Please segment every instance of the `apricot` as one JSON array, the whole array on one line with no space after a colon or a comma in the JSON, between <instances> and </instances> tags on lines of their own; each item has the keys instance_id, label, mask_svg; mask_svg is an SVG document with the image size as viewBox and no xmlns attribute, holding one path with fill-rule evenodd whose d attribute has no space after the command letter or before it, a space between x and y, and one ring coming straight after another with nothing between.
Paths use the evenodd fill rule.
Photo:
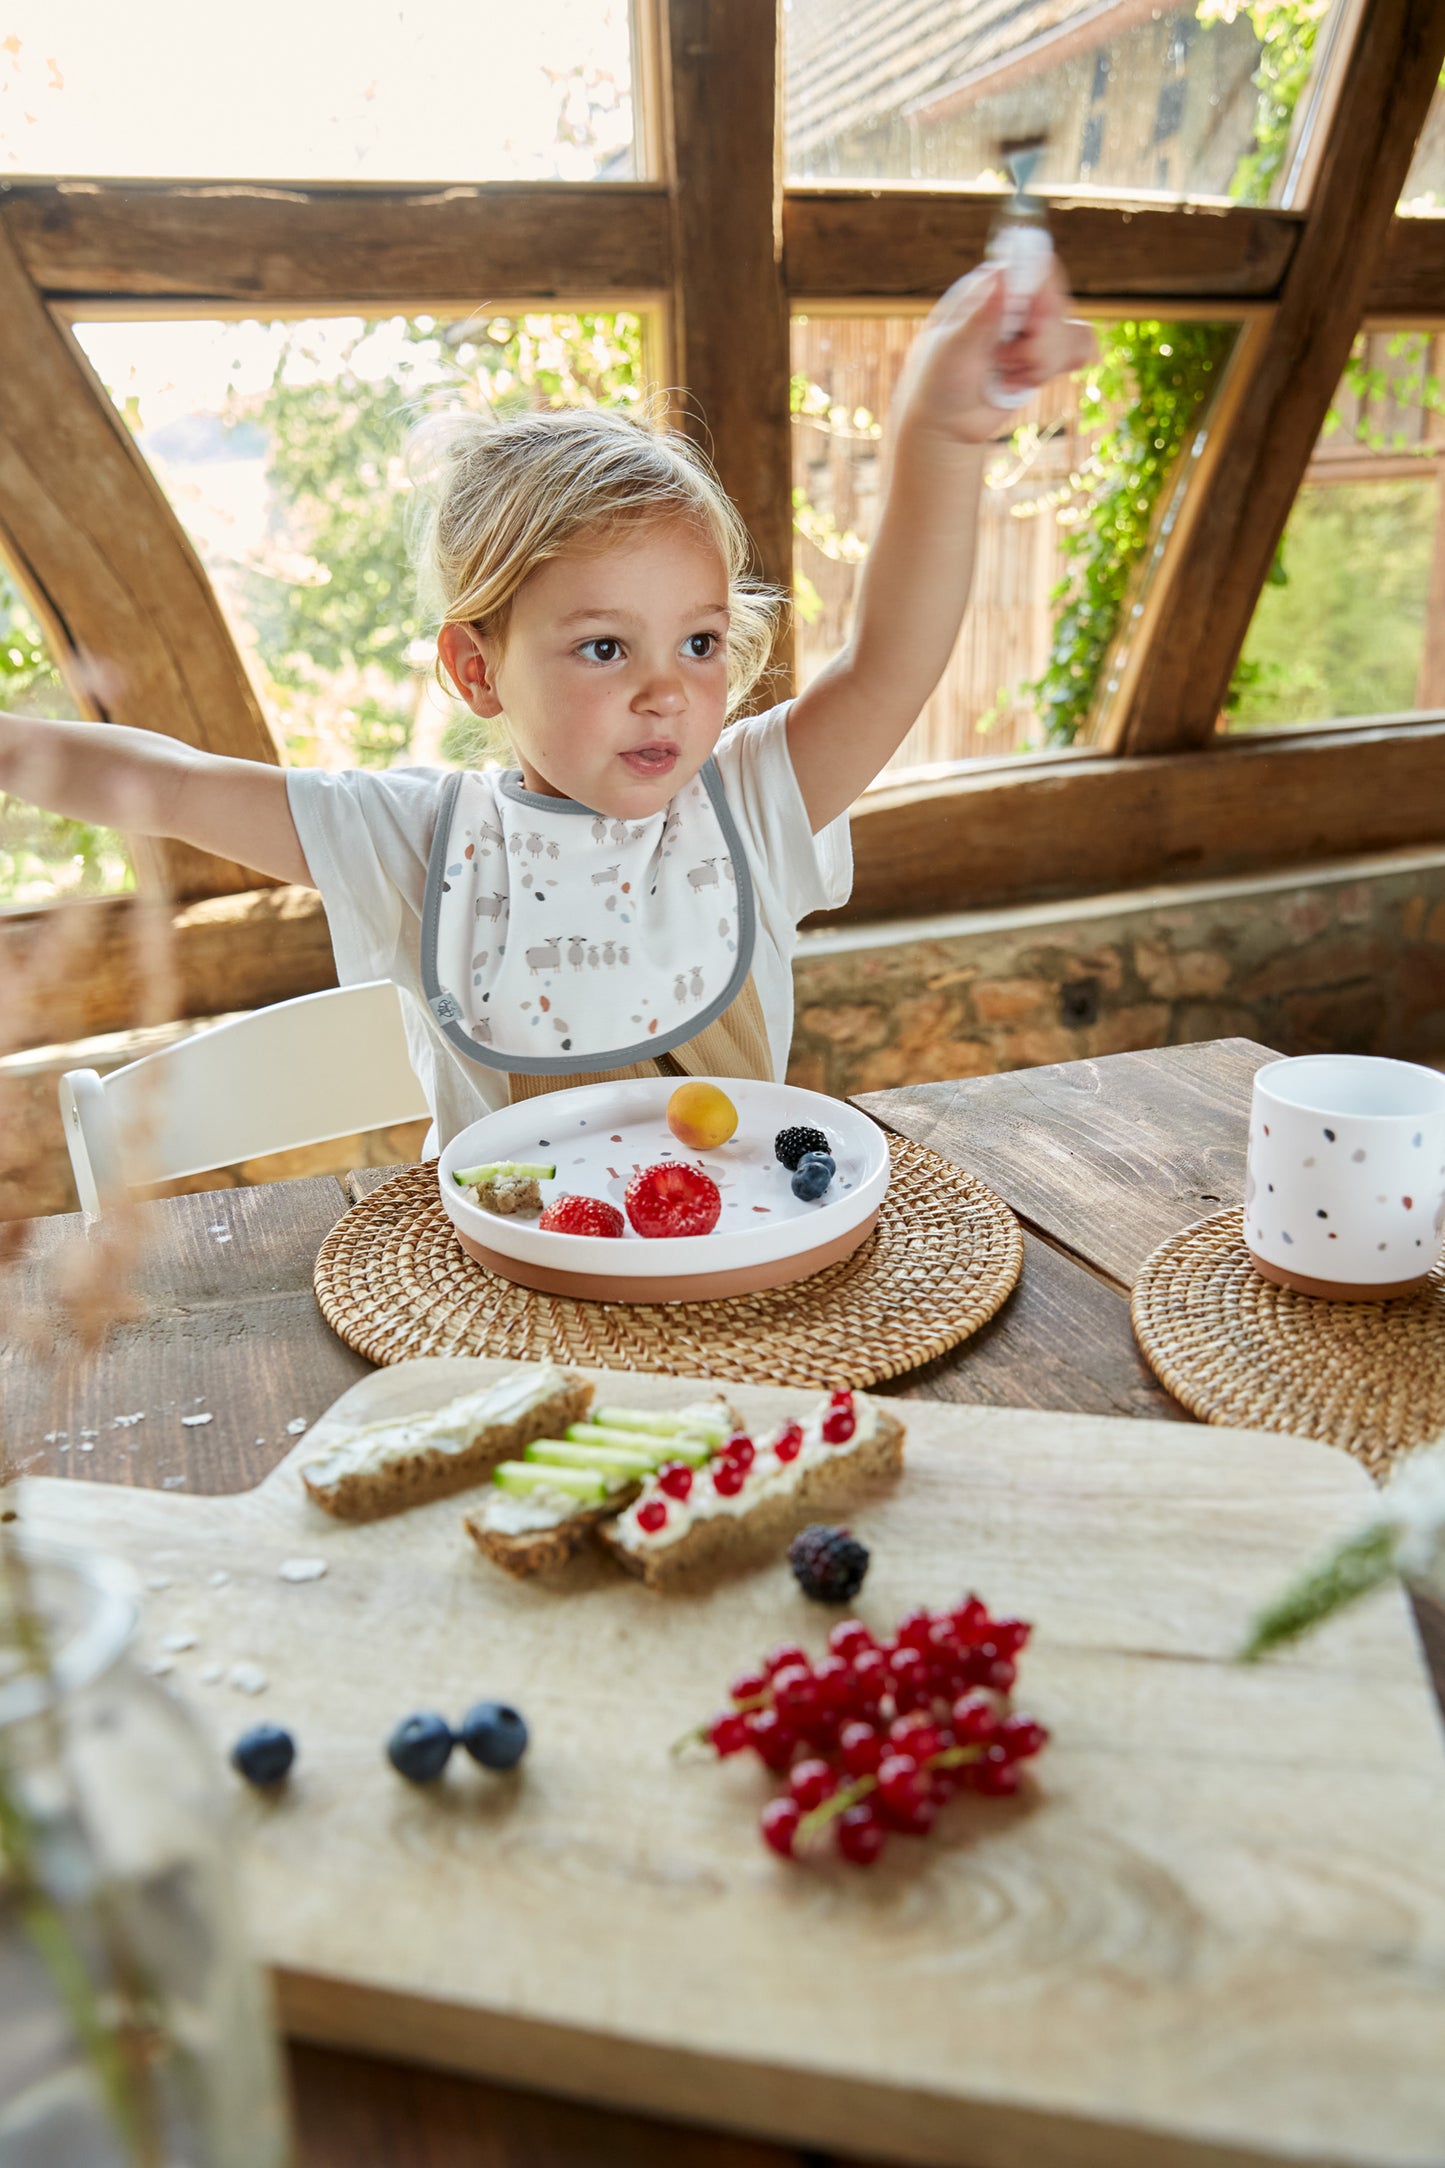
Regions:
<instances>
[{"instance_id":1,"label":"apricot","mask_svg":"<svg viewBox=\"0 0 1445 2168\"><path fill-rule=\"evenodd\" d=\"M699 1081L689 1081L679 1086L670 1097L666 1110L667 1125L677 1140L690 1150L701 1151L714 1149L729 1140L738 1128L738 1112L732 1101L716 1085Z\"/></svg>"}]
</instances>

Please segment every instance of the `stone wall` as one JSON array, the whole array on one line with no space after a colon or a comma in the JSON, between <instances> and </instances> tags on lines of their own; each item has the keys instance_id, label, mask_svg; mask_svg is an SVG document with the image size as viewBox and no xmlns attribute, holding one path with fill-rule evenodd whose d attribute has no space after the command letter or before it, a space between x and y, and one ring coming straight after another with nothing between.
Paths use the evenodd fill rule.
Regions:
<instances>
[{"instance_id":1,"label":"stone wall","mask_svg":"<svg viewBox=\"0 0 1445 2168\"><path fill-rule=\"evenodd\" d=\"M1396 853L1308 874L1276 875L894 925L820 930L803 936L795 969L797 1012L790 1080L838 1096L914 1082L969 1076L1225 1036L1247 1036L1292 1054L1337 1049L1445 1061L1445 858L1445 853Z\"/></svg>"},{"instance_id":2,"label":"stone wall","mask_svg":"<svg viewBox=\"0 0 1445 2168\"><path fill-rule=\"evenodd\" d=\"M969 1076L1224 1036L1247 1036L1290 1053L1350 1049L1445 1063L1445 856L1444 852L1395 854L1333 868L874 927L821 928L803 935L795 968L797 1016L790 1080L838 1096L907 1083ZM61 1072L82 1065L104 1071L202 1025L183 1024L14 1055L0 1062L0 1219L76 1208L55 1093ZM174 1187L216 1188L414 1158L426 1125L416 1123L220 1170Z\"/></svg>"}]
</instances>

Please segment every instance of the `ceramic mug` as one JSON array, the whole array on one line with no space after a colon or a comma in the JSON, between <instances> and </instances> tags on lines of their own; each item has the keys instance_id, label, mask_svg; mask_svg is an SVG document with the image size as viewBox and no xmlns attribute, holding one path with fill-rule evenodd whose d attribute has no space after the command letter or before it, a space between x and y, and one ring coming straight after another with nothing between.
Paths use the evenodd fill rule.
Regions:
<instances>
[{"instance_id":1,"label":"ceramic mug","mask_svg":"<svg viewBox=\"0 0 1445 2168\"><path fill-rule=\"evenodd\" d=\"M1261 1068L1254 1080L1244 1218L1245 1239L1253 1264L1265 1279L1305 1294L1346 1301L1376 1301L1411 1293L1423 1283L1439 1256L1445 1215L1445 1077L1422 1066L1370 1056L1320 1055L1278 1061Z\"/></svg>"}]
</instances>

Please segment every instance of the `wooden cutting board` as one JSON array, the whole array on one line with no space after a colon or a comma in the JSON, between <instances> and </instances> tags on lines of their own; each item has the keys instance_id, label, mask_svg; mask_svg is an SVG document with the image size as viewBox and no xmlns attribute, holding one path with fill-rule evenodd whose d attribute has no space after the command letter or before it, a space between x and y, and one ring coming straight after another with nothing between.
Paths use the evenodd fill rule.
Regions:
<instances>
[{"instance_id":1,"label":"wooden cutting board","mask_svg":"<svg viewBox=\"0 0 1445 2168\"><path fill-rule=\"evenodd\" d=\"M1445 2156L1445 1777L1438 1719L1403 1598L1375 1596L1287 1657L1246 1671L1229 1662L1254 1605L1369 1507L1369 1483L1346 1457L1292 1437L911 1402L905 1479L855 1519L874 1556L858 1610L878 1628L976 1587L993 1606L1037 1621L1017 1699L1054 1732L1028 1800L956 1802L927 1841L896 1840L876 1870L789 1867L761 1847L754 1819L771 1786L754 1763L670 1760L669 1741L720 1705L728 1678L782 1638L820 1650L833 1614L803 1599L782 1562L702 1594L653 1596L597 1559L551 1585L512 1583L485 1563L460 1531L457 1500L356 1528L330 1521L308 1503L294 1469L321 1429L251 1494L207 1499L46 1480L25 1487L22 1514L46 1536L94 1542L133 1561L145 1590L141 1653L193 1633L168 1678L221 1748L262 1715L294 1729L301 1758L283 1797L263 1800L236 1783L252 1934L276 1973L286 2026L299 2036L895 2161L987 2168L1223 2168L1224 2163L1438 2164ZM441 1786L411 1789L384 1762L383 1740L404 1713L434 1707L454 1719L482 1696L512 1699L529 1717L534 1743L518 1778L491 1778L458 1753ZM401 1364L364 1379L336 1404L355 1418L435 1404L505 1366L452 1360ZM601 1398L664 1407L697 1395L695 1382L596 1375ZM756 1425L810 1404L797 1392L736 1386L730 1395ZM234 1663L258 1665L269 1684L252 1699L225 1683ZM290 1583L277 1569L298 1557L325 1560L324 1578Z\"/></svg>"}]
</instances>

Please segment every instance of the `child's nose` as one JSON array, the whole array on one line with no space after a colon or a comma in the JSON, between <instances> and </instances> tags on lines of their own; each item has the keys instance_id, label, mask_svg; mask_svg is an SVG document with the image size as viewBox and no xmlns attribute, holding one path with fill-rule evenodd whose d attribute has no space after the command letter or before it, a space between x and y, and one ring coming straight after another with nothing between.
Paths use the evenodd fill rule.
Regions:
<instances>
[{"instance_id":1,"label":"child's nose","mask_svg":"<svg viewBox=\"0 0 1445 2168\"><path fill-rule=\"evenodd\" d=\"M647 681L638 696L636 705L650 713L673 714L679 712L685 704L686 696L680 673L674 670L658 670Z\"/></svg>"}]
</instances>

